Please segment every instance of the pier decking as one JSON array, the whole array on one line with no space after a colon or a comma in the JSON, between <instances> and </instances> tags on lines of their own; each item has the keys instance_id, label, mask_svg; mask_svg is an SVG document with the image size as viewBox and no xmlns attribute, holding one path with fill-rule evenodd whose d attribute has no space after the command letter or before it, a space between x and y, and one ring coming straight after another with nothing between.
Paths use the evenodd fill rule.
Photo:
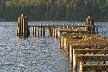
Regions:
<instances>
[{"instance_id":1,"label":"pier decking","mask_svg":"<svg viewBox=\"0 0 108 72\"><path fill-rule=\"evenodd\" d=\"M107 67L108 68L108 39L100 36L98 34L98 26L92 25L73 25L75 24L69 25L64 25L66 24L60 25L54 25L54 23L51 24L53 25L43 25L42 23L39 25L27 25L29 24L25 22L27 21L23 22L18 22L19 24L23 26L17 27L17 36L25 38L29 36L31 33L28 32L32 32L32 36L34 37L38 37L42 36L46 37L50 36L51 37L55 37L59 39L60 43L60 48L64 50L64 52L68 55L70 60L70 64L72 64L73 72L76 72L78 70L77 67L77 66L81 67L79 68L79 72L93 71L96 72L106 72L108 71ZM29 31L28 28L31 30L32 27L32 31Z\"/></svg>"}]
</instances>

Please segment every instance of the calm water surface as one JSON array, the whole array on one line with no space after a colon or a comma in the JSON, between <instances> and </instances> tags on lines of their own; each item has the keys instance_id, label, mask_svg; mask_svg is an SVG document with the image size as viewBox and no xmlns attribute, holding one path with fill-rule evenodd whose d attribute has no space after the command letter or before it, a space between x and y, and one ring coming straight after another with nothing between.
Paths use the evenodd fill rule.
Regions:
<instances>
[{"instance_id":1,"label":"calm water surface","mask_svg":"<svg viewBox=\"0 0 108 72\"><path fill-rule=\"evenodd\" d=\"M17 22L0 22L0 72L72 72L70 67L69 60L68 58L60 48L58 39L54 38L46 38L44 37L34 38L31 36L28 38L24 40L23 39L19 39L16 35L16 30ZM94 22L96 23L94 24L99 26L99 33L100 35L108 37L108 22ZM39 22L30 22L28 23L33 25L42 23L45 24L50 24L54 21L38 21ZM56 24L71 24L74 22L60 21L55 21L53 22ZM84 22L75 22L75 24L84 24Z\"/></svg>"}]
</instances>

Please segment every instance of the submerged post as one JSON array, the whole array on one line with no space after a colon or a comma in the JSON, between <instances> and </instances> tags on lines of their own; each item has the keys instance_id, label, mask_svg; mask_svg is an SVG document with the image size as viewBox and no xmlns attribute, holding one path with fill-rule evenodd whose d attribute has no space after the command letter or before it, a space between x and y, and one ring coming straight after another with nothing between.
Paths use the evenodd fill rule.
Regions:
<instances>
[{"instance_id":1,"label":"submerged post","mask_svg":"<svg viewBox=\"0 0 108 72\"><path fill-rule=\"evenodd\" d=\"M26 16L23 15L25 14L21 14L21 15L18 19L17 32L17 36L20 36L18 37L24 38L29 37L30 34L28 25L28 21Z\"/></svg>"}]
</instances>

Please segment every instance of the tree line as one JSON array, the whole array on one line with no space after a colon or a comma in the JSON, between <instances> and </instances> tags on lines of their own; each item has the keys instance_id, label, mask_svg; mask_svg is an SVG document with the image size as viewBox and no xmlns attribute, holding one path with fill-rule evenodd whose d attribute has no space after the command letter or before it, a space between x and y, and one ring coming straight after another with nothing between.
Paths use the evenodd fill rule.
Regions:
<instances>
[{"instance_id":1,"label":"tree line","mask_svg":"<svg viewBox=\"0 0 108 72\"><path fill-rule=\"evenodd\" d=\"M6 19L8 21L17 21L17 19L20 15L22 13L26 15L30 21L40 21L44 20L51 21L56 21L54 20L59 21L84 21L87 17L89 15L96 21L108 21L108 0L0 0L0 18Z\"/></svg>"}]
</instances>

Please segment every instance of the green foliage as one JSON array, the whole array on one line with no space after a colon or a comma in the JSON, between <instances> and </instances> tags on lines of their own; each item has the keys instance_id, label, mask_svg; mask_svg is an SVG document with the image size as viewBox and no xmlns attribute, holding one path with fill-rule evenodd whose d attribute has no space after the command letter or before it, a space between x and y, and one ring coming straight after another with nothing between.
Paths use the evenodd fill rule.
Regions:
<instances>
[{"instance_id":1,"label":"green foliage","mask_svg":"<svg viewBox=\"0 0 108 72\"><path fill-rule=\"evenodd\" d=\"M0 0L0 18L3 18L7 20L8 21L17 21L18 16L22 13L24 13L27 17L28 15L29 20L35 20L33 21L40 20L59 20L63 21L61 20L77 21L85 21L86 17L89 15L94 18L95 21L108 21L108 0Z\"/></svg>"}]
</instances>

